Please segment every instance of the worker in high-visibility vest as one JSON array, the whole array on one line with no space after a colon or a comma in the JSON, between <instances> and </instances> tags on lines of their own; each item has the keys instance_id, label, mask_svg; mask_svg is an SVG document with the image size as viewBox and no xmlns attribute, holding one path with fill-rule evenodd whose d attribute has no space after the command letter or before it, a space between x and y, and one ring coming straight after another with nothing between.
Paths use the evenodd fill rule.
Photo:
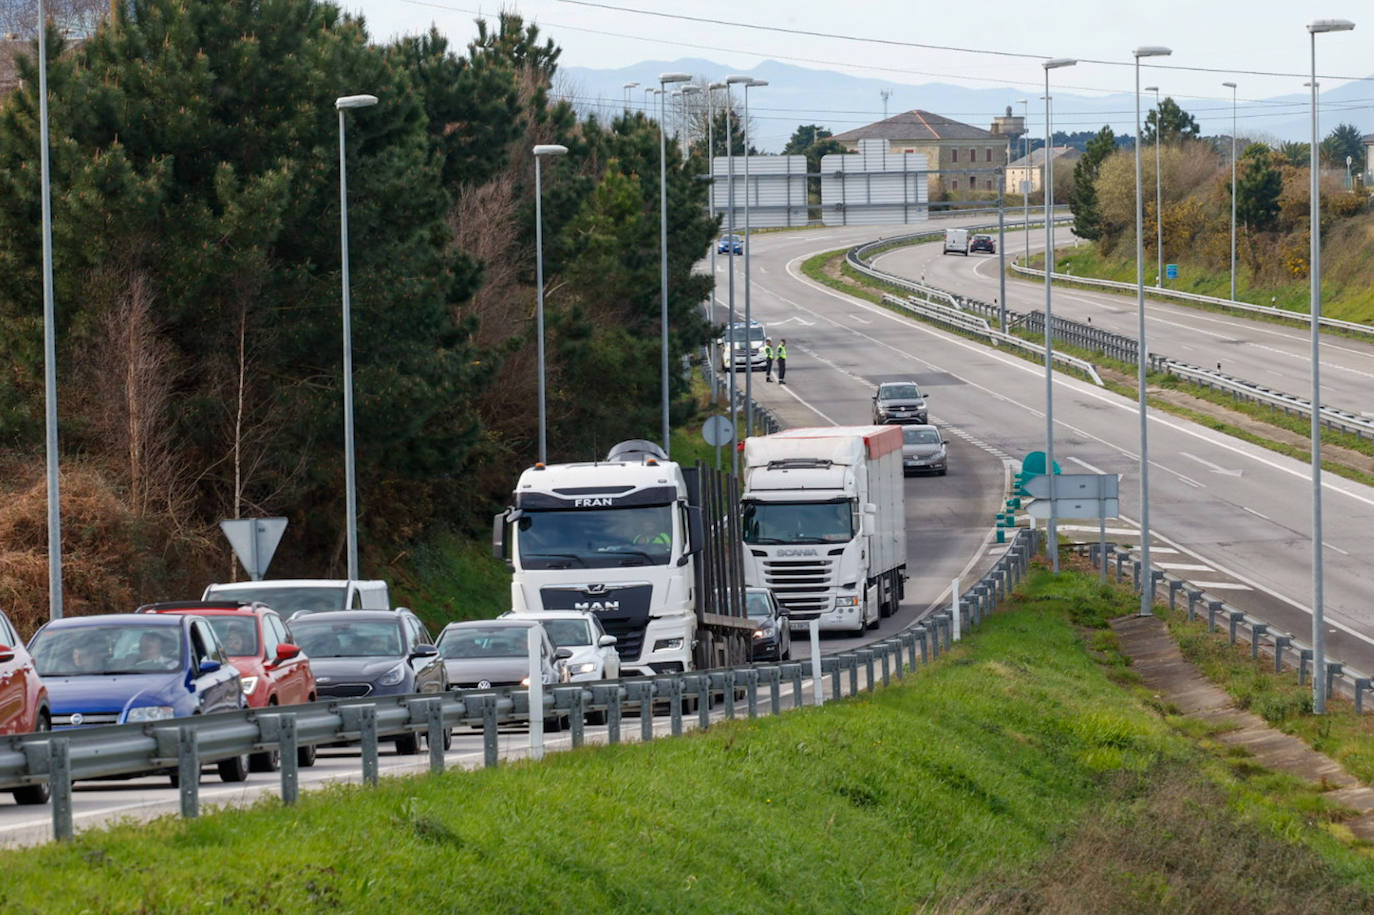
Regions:
<instances>
[{"instance_id":1,"label":"worker in high-visibility vest","mask_svg":"<svg viewBox=\"0 0 1374 915\"><path fill-rule=\"evenodd\" d=\"M766 338L762 349L765 360L765 367L766 373L765 382L772 382L772 369L774 357L774 351L771 342L771 338Z\"/></svg>"},{"instance_id":2,"label":"worker in high-visibility vest","mask_svg":"<svg viewBox=\"0 0 1374 915\"><path fill-rule=\"evenodd\" d=\"M785 385L785 370L787 354L786 349L786 341L784 337L780 343L775 352L778 376L778 382Z\"/></svg>"}]
</instances>

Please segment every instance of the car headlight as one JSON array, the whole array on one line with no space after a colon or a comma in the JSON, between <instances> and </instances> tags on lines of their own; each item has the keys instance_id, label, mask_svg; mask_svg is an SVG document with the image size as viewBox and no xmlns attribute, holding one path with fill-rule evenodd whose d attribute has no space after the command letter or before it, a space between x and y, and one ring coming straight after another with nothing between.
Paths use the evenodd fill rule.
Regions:
<instances>
[{"instance_id":1,"label":"car headlight","mask_svg":"<svg viewBox=\"0 0 1374 915\"><path fill-rule=\"evenodd\" d=\"M668 650L680 650L683 646L683 641L682 637L674 637L676 638L660 639L655 641L653 651Z\"/></svg>"},{"instance_id":2,"label":"car headlight","mask_svg":"<svg viewBox=\"0 0 1374 915\"><path fill-rule=\"evenodd\" d=\"M175 718L174 708L170 706L144 706L129 709L125 720L130 723L137 722L143 722Z\"/></svg>"},{"instance_id":3,"label":"car headlight","mask_svg":"<svg viewBox=\"0 0 1374 915\"><path fill-rule=\"evenodd\" d=\"M246 676L241 678L242 690L245 696L253 695L260 678L257 676Z\"/></svg>"},{"instance_id":4,"label":"car headlight","mask_svg":"<svg viewBox=\"0 0 1374 915\"><path fill-rule=\"evenodd\" d=\"M857 596L841 596L836 598L836 608L853 607L857 607L859 600Z\"/></svg>"},{"instance_id":5,"label":"car headlight","mask_svg":"<svg viewBox=\"0 0 1374 915\"><path fill-rule=\"evenodd\" d=\"M378 684L382 686L393 686L402 682L405 677L406 671L405 663L399 663L389 670L378 679Z\"/></svg>"},{"instance_id":6,"label":"car headlight","mask_svg":"<svg viewBox=\"0 0 1374 915\"><path fill-rule=\"evenodd\" d=\"M519 685L528 688L530 685L530 676L526 676L522 678Z\"/></svg>"},{"instance_id":7,"label":"car headlight","mask_svg":"<svg viewBox=\"0 0 1374 915\"><path fill-rule=\"evenodd\" d=\"M594 673L598 670L598 665L594 662L588 661L573 665L569 668L571 673L575 675Z\"/></svg>"},{"instance_id":8,"label":"car headlight","mask_svg":"<svg viewBox=\"0 0 1374 915\"><path fill-rule=\"evenodd\" d=\"M763 629L754 629L752 638L756 640L766 638L771 634L770 631Z\"/></svg>"}]
</instances>

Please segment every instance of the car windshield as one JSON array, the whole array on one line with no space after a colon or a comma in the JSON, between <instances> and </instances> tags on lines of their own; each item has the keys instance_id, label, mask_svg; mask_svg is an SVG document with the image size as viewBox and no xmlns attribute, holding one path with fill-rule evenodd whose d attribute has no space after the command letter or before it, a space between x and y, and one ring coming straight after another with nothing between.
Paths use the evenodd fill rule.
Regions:
<instances>
[{"instance_id":1,"label":"car windshield","mask_svg":"<svg viewBox=\"0 0 1374 915\"><path fill-rule=\"evenodd\" d=\"M322 612L348 609L346 605L346 589L342 587L328 586L294 587L264 586L258 587L210 588L206 594L206 600L221 599L243 602L255 601L263 603L287 618L298 612Z\"/></svg>"},{"instance_id":2,"label":"car windshield","mask_svg":"<svg viewBox=\"0 0 1374 915\"><path fill-rule=\"evenodd\" d=\"M990 235L976 235L975 240L982 242L988 242L992 240Z\"/></svg>"},{"instance_id":3,"label":"car windshield","mask_svg":"<svg viewBox=\"0 0 1374 915\"><path fill-rule=\"evenodd\" d=\"M742 237L738 235L727 234L723 236L721 240L724 242L742 242Z\"/></svg>"},{"instance_id":4,"label":"car windshield","mask_svg":"<svg viewBox=\"0 0 1374 915\"><path fill-rule=\"evenodd\" d=\"M446 659L482 658L493 657L528 657L529 628L521 626L494 626L450 628L442 633L437 643L439 654Z\"/></svg>"},{"instance_id":5,"label":"car windshield","mask_svg":"<svg viewBox=\"0 0 1374 915\"><path fill-rule=\"evenodd\" d=\"M395 657L403 654L403 641L400 622L384 620L319 620L306 617L291 621L291 632L296 642L310 658Z\"/></svg>"},{"instance_id":6,"label":"car windshield","mask_svg":"<svg viewBox=\"0 0 1374 915\"><path fill-rule=\"evenodd\" d=\"M251 657L259 654L258 632L255 618L246 615L240 616L233 616L221 614L208 614L204 617L209 623L223 647L226 655L233 657Z\"/></svg>"},{"instance_id":7,"label":"car windshield","mask_svg":"<svg viewBox=\"0 0 1374 915\"><path fill-rule=\"evenodd\" d=\"M44 630L38 633L30 647L39 675L55 677L178 672L184 667L180 626L154 626L125 623L102 626L96 625Z\"/></svg>"},{"instance_id":8,"label":"car windshield","mask_svg":"<svg viewBox=\"0 0 1374 915\"><path fill-rule=\"evenodd\" d=\"M939 433L933 429L907 428L904 432L904 440L906 444L940 444L940 439Z\"/></svg>"},{"instance_id":9,"label":"car windshield","mask_svg":"<svg viewBox=\"0 0 1374 915\"><path fill-rule=\"evenodd\" d=\"M913 383L900 383L896 384L885 384L880 387L878 396L880 400L915 399L919 399L921 395L918 386Z\"/></svg>"},{"instance_id":10,"label":"car windshield","mask_svg":"<svg viewBox=\"0 0 1374 915\"><path fill-rule=\"evenodd\" d=\"M766 329L761 325L755 324L747 328L741 323L728 328L726 335L727 340L743 346L746 341L761 343L766 339Z\"/></svg>"},{"instance_id":11,"label":"car windshield","mask_svg":"<svg viewBox=\"0 0 1374 915\"><path fill-rule=\"evenodd\" d=\"M521 565L527 569L610 568L628 566L667 565L672 550L672 505L583 510L525 510L516 524L516 535Z\"/></svg>"},{"instance_id":12,"label":"car windshield","mask_svg":"<svg viewBox=\"0 0 1374 915\"><path fill-rule=\"evenodd\" d=\"M744 542L754 544L802 544L845 543L853 539L853 506L848 500L813 503L788 503L746 502L743 511Z\"/></svg>"},{"instance_id":13,"label":"car windshield","mask_svg":"<svg viewBox=\"0 0 1374 915\"><path fill-rule=\"evenodd\" d=\"M586 620L578 619L551 619L542 622L545 630L555 645L560 647L567 646L586 646L592 644L590 626Z\"/></svg>"},{"instance_id":14,"label":"car windshield","mask_svg":"<svg viewBox=\"0 0 1374 915\"><path fill-rule=\"evenodd\" d=\"M769 618L772 614L771 606L766 593L759 591L748 591L747 596L746 607L748 617L756 619Z\"/></svg>"}]
</instances>

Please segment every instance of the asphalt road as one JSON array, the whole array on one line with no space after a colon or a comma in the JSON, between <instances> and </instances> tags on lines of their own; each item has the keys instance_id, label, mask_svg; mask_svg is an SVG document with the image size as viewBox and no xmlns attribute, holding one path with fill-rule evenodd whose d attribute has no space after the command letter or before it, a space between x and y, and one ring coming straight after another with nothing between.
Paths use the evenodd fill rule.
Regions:
<instances>
[{"instance_id":1,"label":"asphalt road","mask_svg":"<svg viewBox=\"0 0 1374 915\"><path fill-rule=\"evenodd\" d=\"M1289 394L1310 397L1310 336L1306 327L1256 320L1146 298L1147 340L1150 352L1227 373ZM990 302L999 296L998 257L994 255L944 256L938 243L892 249L879 255L873 263L882 270L912 279L924 278L932 285ZM1326 333L1321 344L1323 404L1374 417L1374 342ZM1056 287L1052 298L1054 314L1135 338L1138 325L1138 309L1134 296ZM1023 312L1044 310L1044 282L1007 275L1007 307ZM1021 232L1007 232L1007 259L1025 252L1025 240ZM1043 231L1031 230L1030 251L1044 251ZM1056 247L1072 244L1072 237L1065 229L1056 231ZM1147 264L1147 281L1154 277L1154 261Z\"/></svg>"}]
</instances>

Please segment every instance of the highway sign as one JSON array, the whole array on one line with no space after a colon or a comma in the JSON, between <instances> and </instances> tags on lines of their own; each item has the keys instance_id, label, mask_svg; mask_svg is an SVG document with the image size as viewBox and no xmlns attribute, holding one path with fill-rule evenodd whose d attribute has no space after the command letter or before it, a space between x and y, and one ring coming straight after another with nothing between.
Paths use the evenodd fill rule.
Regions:
<instances>
[{"instance_id":1,"label":"highway sign","mask_svg":"<svg viewBox=\"0 0 1374 915\"><path fill-rule=\"evenodd\" d=\"M279 543L288 522L286 517L271 517L267 518L221 520L220 526L245 570L254 581L261 580Z\"/></svg>"},{"instance_id":2,"label":"highway sign","mask_svg":"<svg viewBox=\"0 0 1374 915\"><path fill-rule=\"evenodd\" d=\"M1080 500L1113 499L1118 498L1119 474L1060 474L1055 476L1054 493L1057 500L1075 499ZM1022 485L1028 494L1038 499L1048 499L1050 495L1049 478L1042 474L1026 479ZM1096 512L1090 517L1097 517Z\"/></svg>"},{"instance_id":3,"label":"highway sign","mask_svg":"<svg viewBox=\"0 0 1374 915\"><path fill-rule=\"evenodd\" d=\"M1178 278L1179 274L1179 268L1177 264L1165 264L1166 278L1173 280Z\"/></svg>"},{"instance_id":4,"label":"highway sign","mask_svg":"<svg viewBox=\"0 0 1374 915\"><path fill-rule=\"evenodd\" d=\"M707 419L702 430L703 437L708 445L719 446L726 444L732 439L733 425L729 419L722 415L714 415Z\"/></svg>"},{"instance_id":5,"label":"highway sign","mask_svg":"<svg viewBox=\"0 0 1374 915\"><path fill-rule=\"evenodd\" d=\"M1119 500L1115 498L1105 499L1076 499L1058 498L1054 500L1055 508L1054 516L1058 519L1096 519L1115 518L1119 513ZM1031 517L1042 520L1048 519L1051 514L1050 508L1051 504L1048 499L1037 499L1026 508Z\"/></svg>"}]
</instances>

